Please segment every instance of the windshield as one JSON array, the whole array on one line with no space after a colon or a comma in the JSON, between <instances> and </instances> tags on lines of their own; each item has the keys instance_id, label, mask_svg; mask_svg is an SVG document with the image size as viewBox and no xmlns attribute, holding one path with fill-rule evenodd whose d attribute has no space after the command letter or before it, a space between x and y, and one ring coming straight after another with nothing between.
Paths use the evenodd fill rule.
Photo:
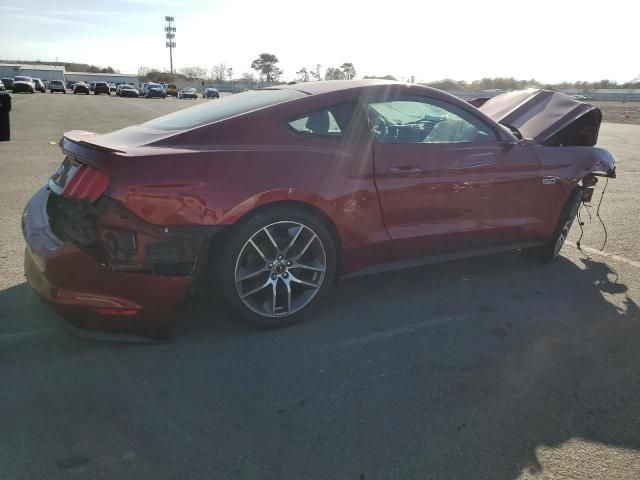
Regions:
<instances>
[{"instance_id":1,"label":"windshield","mask_svg":"<svg viewBox=\"0 0 640 480\"><path fill-rule=\"evenodd\" d=\"M187 129L233 117L244 113L303 97L306 95L294 90L285 89L281 90L275 89L271 90L261 90L245 92L224 97L214 102L207 102L200 105L163 116L142 124L149 128L164 130L178 130Z\"/></svg>"}]
</instances>

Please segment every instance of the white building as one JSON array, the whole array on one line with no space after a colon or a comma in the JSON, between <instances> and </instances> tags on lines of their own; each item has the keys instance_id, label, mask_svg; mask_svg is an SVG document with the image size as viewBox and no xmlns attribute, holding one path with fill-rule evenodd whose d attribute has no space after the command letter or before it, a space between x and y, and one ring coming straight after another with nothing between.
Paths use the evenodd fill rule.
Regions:
<instances>
[{"instance_id":1,"label":"white building","mask_svg":"<svg viewBox=\"0 0 640 480\"><path fill-rule=\"evenodd\" d=\"M39 78L44 81L56 80L65 81L65 70L63 66L41 65L19 64L0 64L0 78L12 78L16 76L26 76L34 78Z\"/></svg>"},{"instance_id":2,"label":"white building","mask_svg":"<svg viewBox=\"0 0 640 480\"><path fill-rule=\"evenodd\" d=\"M16 76L28 76L34 78L39 78L44 81L59 80L65 82L71 82L84 81L88 83L100 81L117 84L125 83L139 86L138 76L135 74L119 74L99 73L77 72L66 72L64 66L20 64L0 64L0 78L12 78Z\"/></svg>"},{"instance_id":3,"label":"white building","mask_svg":"<svg viewBox=\"0 0 640 480\"><path fill-rule=\"evenodd\" d=\"M123 83L139 86L139 82L137 74L124 74L98 73L76 72L65 72L65 78L66 82L76 82L83 81L87 83L98 82L104 82L118 84L123 84Z\"/></svg>"}]
</instances>

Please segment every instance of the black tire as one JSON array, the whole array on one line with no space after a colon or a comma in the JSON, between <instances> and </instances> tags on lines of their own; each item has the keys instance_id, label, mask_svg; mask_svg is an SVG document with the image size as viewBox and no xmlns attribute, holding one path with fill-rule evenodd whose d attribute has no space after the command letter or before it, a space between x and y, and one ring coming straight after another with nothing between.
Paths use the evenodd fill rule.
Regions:
<instances>
[{"instance_id":1,"label":"black tire","mask_svg":"<svg viewBox=\"0 0 640 480\"><path fill-rule=\"evenodd\" d=\"M559 256L581 204L582 200L582 188L576 188L569 196L560 216L553 235L546 244L538 247L523 249L522 253L526 258L543 263L551 263L557 260Z\"/></svg>"},{"instance_id":2,"label":"black tire","mask_svg":"<svg viewBox=\"0 0 640 480\"><path fill-rule=\"evenodd\" d=\"M277 206L264 210L238 223L220 245L213 249L218 251L212 254L212 271L215 288L220 288L224 300L231 311L246 320L263 327L281 327L295 324L308 314L318 301L327 294L334 282L337 266L337 256L335 243L327 225L321 220L304 209L293 206ZM279 222L291 222L306 226L307 235L314 232L319 242L315 247L323 252L326 265L324 275L310 300L304 300L305 304L287 315L271 316L257 313L244 303L236 285L236 269L239 264L239 256L252 237L266 227L279 224ZM264 278L268 281L274 277L267 272ZM276 284L282 286L283 279L277 278ZM294 265L291 271L299 274ZM256 280L261 284L262 278Z\"/></svg>"}]
</instances>

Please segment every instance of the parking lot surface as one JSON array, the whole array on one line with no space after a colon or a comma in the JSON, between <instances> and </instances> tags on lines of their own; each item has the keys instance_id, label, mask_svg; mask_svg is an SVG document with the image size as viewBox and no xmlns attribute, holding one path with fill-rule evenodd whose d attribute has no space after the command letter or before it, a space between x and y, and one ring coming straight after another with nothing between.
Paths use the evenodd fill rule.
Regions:
<instances>
[{"instance_id":1,"label":"parking lot surface","mask_svg":"<svg viewBox=\"0 0 640 480\"><path fill-rule=\"evenodd\" d=\"M603 124L599 142L619 157L618 178L610 181L600 211L609 235L604 253L599 251L605 236L596 216L599 188L591 211L582 211L585 228L582 253L576 247L577 225L558 263L548 266L527 262L516 252L342 281L310 319L295 327L264 331L236 321L213 300L193 298L182 307L171 344L131 345L83 341L67 335L59 318L37 300L23 280L22 263L24 246L19 219L27 201L64 159L57 144L63 132L72 129L107 132L197 103L192 101L38 94L13 96L12 141L0 147L0 479L142 479L419 479L640 478L640 226L639 217L640 125Z\"/></svg>"}]
</instances>

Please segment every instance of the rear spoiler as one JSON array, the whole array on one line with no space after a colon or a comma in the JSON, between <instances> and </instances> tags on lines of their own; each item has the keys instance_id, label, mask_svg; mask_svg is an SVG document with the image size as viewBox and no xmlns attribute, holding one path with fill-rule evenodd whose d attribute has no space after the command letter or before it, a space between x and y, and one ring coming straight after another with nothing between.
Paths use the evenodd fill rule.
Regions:
<instances>
[{"instance_id":1,"label":"rear spoiler","mask_svg":"<svg viewBox=\"0 0 640 480\"><path fill-rule=\"evenodd\" d=\"M59 143L60 147L65 150L64 144L65 140L76 144L96 150L111 153L124 153L124 150L121 150L94 143L90 141L90 137L98 135L98 134L91 132L76 130L65 133Z\"/></svg>"}]
</instances>

